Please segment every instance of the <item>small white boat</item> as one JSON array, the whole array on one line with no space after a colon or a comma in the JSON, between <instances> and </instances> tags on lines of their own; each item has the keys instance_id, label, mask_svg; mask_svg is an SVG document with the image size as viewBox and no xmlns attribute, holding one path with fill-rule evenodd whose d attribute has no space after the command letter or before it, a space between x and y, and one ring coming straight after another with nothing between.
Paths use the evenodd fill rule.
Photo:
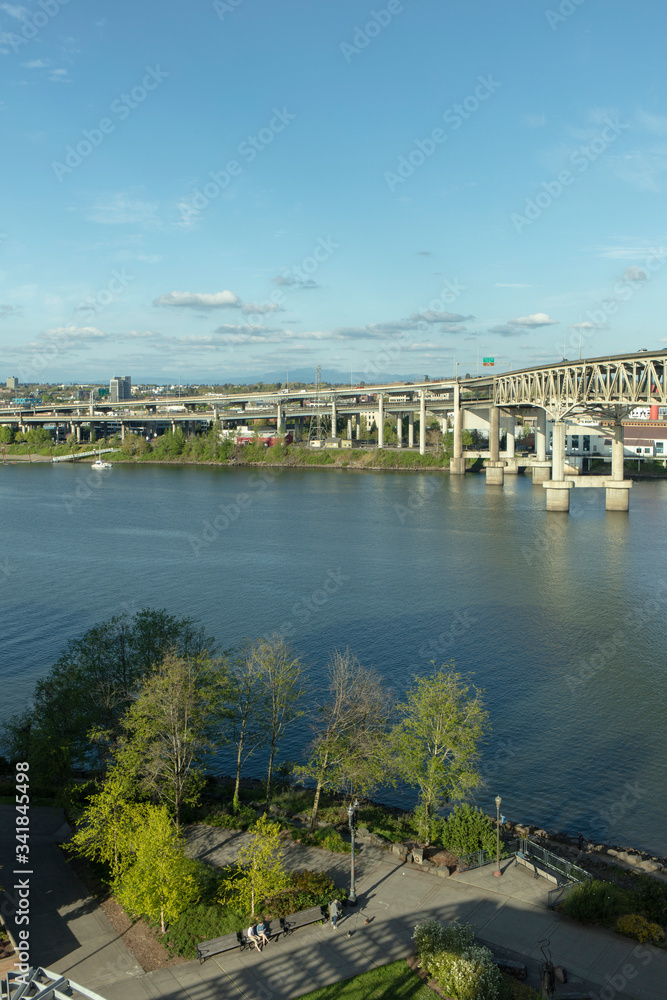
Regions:
<instances>
[{"instance_id":1,"label":"small white boat","mask_svg":"<svg viewBox=\"0 0 667 1000\"><path fill-rule=\"evenodd\" d=\"M94 469L110 469L113 467L112 463L107 462L102 460L101 453L101 448L98 454L98 459L92 463L91 468Z\"/></svg>"}]
</instances>

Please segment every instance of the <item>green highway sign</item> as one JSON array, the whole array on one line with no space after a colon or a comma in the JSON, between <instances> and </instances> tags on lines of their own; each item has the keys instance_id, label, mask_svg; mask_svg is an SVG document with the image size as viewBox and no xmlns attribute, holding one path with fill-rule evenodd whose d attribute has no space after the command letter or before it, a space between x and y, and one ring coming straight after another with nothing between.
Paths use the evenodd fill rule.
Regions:
<instances>
[{"instance_id":1,"label":"green highway sign","mask_svg":"<svg viewBox=\"0 0 667 1000\"><path fill-rule=\"evenodd\" d=\"M493 366L495 363L495 358L493 357L487 357L483 358L483 365L486 366Z\"/></svg>"}]
</instances>

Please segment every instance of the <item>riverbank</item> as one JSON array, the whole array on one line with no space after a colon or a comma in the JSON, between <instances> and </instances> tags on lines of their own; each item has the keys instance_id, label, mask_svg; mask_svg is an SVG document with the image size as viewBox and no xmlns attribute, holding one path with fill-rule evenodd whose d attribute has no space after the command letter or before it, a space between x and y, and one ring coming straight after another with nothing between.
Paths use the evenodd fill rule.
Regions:
<instances>
[{"instance_id":1,"label":"riverbank","mask_svg":"<svg viewBox=\"0 0 667 1000\"><path fill-rule=\"evenodd\" d=\"M344 469L366 471L432 471L449 472L451 454L447 449L433 446L422 455L415 449L400 449L395 446L384 448L313 448L300 445L277 445L270 447L255 443L239 447L228 441L215 442L207 438L181 439L175 434L169 442L162 438L152 444L142 439L128 438L123 442L110 442L117 450L104 457L115 464L182 465L236 467ZM28 451L26 444L5 447L5 464L30 462L35 463L51 462L51 457L69 456L72 451L63 447ZM635 481L667 480L667 470L658 462L647 463L639 471L626 461L624 477ZM87 454L73 453L74 463L89 464L94 460L90 455L90 444L79 449ZM610 476L610 464L597 460L589 475ZM484 467L483 458L466 459L467 471L481 473ZM103 449L109 446L99 442Z\"/></svg>"}]
</instances>

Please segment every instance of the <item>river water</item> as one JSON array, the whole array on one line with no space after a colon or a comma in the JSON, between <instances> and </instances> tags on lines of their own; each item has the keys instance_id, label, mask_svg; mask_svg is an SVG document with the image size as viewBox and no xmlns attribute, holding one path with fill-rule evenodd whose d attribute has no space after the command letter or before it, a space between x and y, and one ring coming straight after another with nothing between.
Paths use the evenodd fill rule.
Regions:
<instances>
[{"instance_id":1,"label":"river water","mask_svg":"<svg viewBox=\"0 0 667 1000\"><path fill-rule=\"evenodd\" d=\"M493 728L485 749L483 770L489 785L476 799L489 812L499 792L507 818L666 854L666 664L667 584L665 584L667 483L634 484L630 513L605 513L602 490L573 490L571 515L545 512L544 490L522 476L507 477L504 489L486 486L483 476L450 477L443 474L118 465L107 474L82 465L11 465L0 468L3 540L0 562L2 716L18 711L67 641L113 614L153 606L198 618L226 649L246 638L278 631L285 633L319 681L330 650L347 647L379 671L400 697L414 674L451 659L483 689ZM295 731L279 758L298 759L307 734Z\"/></svg>"}]
</instances>

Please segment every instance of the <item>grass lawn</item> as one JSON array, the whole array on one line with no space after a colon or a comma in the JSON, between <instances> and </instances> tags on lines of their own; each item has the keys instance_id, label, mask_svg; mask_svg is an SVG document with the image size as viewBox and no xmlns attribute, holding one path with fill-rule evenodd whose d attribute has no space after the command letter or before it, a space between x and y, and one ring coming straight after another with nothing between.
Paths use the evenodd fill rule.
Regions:
<instances>
[{"instance_id":1,"label":"grass lawn","mask_svg":"<svg viewBox=\"0 0 667 1000\"><path fill-rule=\"evenodd\" d=\"M301 1000L435 1000L437 995L422 983L418 976L410 970L405 961L400 960L389 965L379 968L342 982L336 983L305 995Z\"/></svg>"}]
</instances>

